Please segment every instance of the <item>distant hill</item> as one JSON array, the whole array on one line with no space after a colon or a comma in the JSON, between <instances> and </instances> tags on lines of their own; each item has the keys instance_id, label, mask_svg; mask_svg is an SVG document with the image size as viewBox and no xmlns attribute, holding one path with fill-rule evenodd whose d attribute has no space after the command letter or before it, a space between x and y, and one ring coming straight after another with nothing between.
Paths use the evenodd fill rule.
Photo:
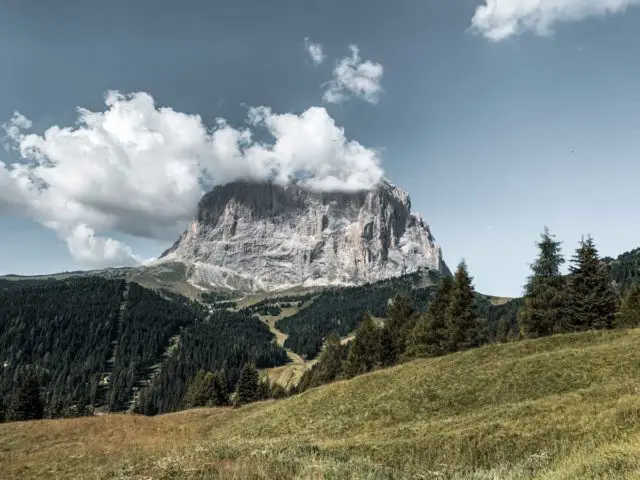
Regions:
<instances>
[{"instance_id":1,"label":"distant hill","mask_svg":"<svg viewBox=\"0 0 640 480\"><path fill-rule=\"evenodd\" d=\"M12 394L29 372L35 372L40 382L47 416L82 415L96 410L119 411L132 408L137 391L163 375L164 369L173 365L167 355L170 346L174 352L182 352L182 361L178 373L174 369L170 385L154 387L154 392L164 398L162 405L150 405L156 413L178 408L188 380L200 369L214 370L225 369L228 381L228 390L232 389L244 364L252 360L264 368L287 363L286 352L275 344L273 335L266 326L252 315L222 311L210 313L198 303L176 294L146 289L135 283L92 276L84 276L60 280L0 280L0 404L8 405ZM209 337L211 342L201 343L202 338Z\"/></svg>"},{"instance_id":2,"label":"distant hill","mask_svg":"<svg viewBox=\"0 0 640 480\"><path fill-rule=\"evenodd\" d=\"M560 480L633 479L640 477L640 367L636 352L640 337L640 329L562 335L481 348L433 359L420 360L317 388L284 400L262 402L237 409L202 409L149 418L127 415L0 425L3 446L0 464L3 478L222 478L282 478L470 479Z\"/></svg>"}]
</instances>

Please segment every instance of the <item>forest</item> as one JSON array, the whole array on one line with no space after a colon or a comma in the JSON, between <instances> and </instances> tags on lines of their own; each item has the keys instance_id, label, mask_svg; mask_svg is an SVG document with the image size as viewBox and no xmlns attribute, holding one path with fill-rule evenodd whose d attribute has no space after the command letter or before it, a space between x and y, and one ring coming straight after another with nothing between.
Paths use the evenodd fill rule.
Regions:
<instances>
[{"instance_id":1,"label":"forest","mask_svg":"<svg viewBox=\"0 0 640 480\"><path fill-rule=\"evenodd\" d=\"M287 362L286 352L276 345L272 333L257 318L247 314L217 310L210 314L199 303L169 292L149 290L134 283L97 277L80 277L67 280L27 281L4 281L0 289L0 419L17 420L29 415L21 404L31 401L41 406L34 409L47 418L88 415L98 411L120 411L132 409L141 396L149 409L160 412L178 408L184 391L180 378L187 379L201 369L224 369L228 374L228 390L234 389L241 367L250 362L265 368ZM25 391L36 392L36 399L27 395ZM159 391L163 402L149 400L157 397ZM170 348L178 337L178 348Z\"/></svg>"},{"instance_id":2,"label":"forest","mask_svg":"<svg viewBox=\"0 0 640 480\"><path fill-rule=\"evenodd\" d=\"M224 380L224 387L228 393L234 390L242 369L247 364L252 364L259 368L266 368L285 364L288 360L285 350L278 346L267 326L256 317L244 312L231 312L215 310L206 321L184 331L180 337L179 344L171 353L159 372L153 379L148 387L142 390L136 411L149 415L173 411L181 409L189 382L196 376L199 371L220 372Z\"/></svg>"}]
</instances>

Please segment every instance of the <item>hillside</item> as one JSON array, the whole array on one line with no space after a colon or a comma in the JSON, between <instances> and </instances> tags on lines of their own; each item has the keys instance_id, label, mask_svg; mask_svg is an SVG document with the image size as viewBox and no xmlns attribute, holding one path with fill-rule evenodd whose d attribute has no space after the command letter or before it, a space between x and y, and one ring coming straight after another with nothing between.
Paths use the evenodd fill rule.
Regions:
<instances>
[{"instance_id":1,"label":"hillside","mask_svg":"<svg viewBox=\"0 0 640 480\"><path fill-rule=\"evenodd\" d=\"M6 478L317 478L572 479L638 478L640 472L640 365L636 353L640 329L565 335L480 348L435 359L420 360L353 379L323 386L284 400L264 402L237 409L201 409L149 418L122 414L91 418L0 424L0 470Z\"/></svg>"},{"instance_id":2,"label":"hillside","mask_svg":"<svg viewBox=\"0 0 640 480\"><path fill-rule=\"evenodd\" d=\"M232 390L245 363L254 362L261 368L275 367L288 362L286 352L275 343L275 338L267 326L256 317L245 312L208 311L199 304L179 295L144 288L135 283L88 276L58 280L0 281L0 421L15 392L33 373L39 382L46 417L89 415L95 410L119 411L133 408L143 386L145 395L139 408L148 413L161 413L178 409L188 381L201 369L225 371L228 389Z\"/></svg>"}]
</instances>

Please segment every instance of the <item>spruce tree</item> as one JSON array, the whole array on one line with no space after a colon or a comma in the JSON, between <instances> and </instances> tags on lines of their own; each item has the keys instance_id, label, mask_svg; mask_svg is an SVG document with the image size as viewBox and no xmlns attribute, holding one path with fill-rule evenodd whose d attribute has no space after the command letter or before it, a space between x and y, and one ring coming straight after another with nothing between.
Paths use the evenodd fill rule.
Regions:
<instances>
[{"instance_id":1,"label":"spruce tree","mask_svg":"<svg viewBox=\"0 0 640 480\"><path fill-rule=\"evenodd\" d=\"M317 364L317 368L313 378L312 387L331 382L342 375L344 349L341 343L340 337L336 334L332 333L325 339L325 346Z\"/></svg>"},{"instance_id":2,"label":"spruce tree","mask_svg":"<svg viewBox=\"0 0 640 480\"><path fill-rule=\"evenodd\" d=\"M566 282L559 269L565 261L561 252L561 242L555 240L553 235L549 234L549 229L545 227L541 239L537 244L539 251L538 257L531 266L532 273L525 287L524 304L517 315L522 335L531 338L546 336L566 329Z\"/></svg>"},{"instance_id":3,"label":"spruce tree","mask_svg":"<svg viewBox=\"0 0 640 480\"><path fill-rule=\"evenodd\" d=\"M414 308L407 294L402 293L395 296L387 310L386 321L385 325L386 329L386 335L389 335L393 348L387 355L387 360L388 364L395 364L400 357L405 353L407 340L416 323L419 313Z\"/></svg>"},{"instance_id":4,"label":"spruce tree","mask_svg":"<svg viewBox=\"0 0 640 480\"><path fill-rule=\"evenodd\" d=\"M379 332L380 337L379 354L379 362L382 367L388 367L396 364L398 360L398 356L396 346L394 340L394 335L391 327L386 323Z\"/></svg>"},{"instance_id":5,"label":"spruce tree","mask_svg":"<svg viewBox=\"0 0 640 480\"><path fill-rule=\"evenodd\" d=\"M440 283L434 299L429 305L426 314L422 315L417 322L412 332L408 341L408 354L412 356L435 356L445 354L448 348L448 333L447 328L446 313L451 301L451 296L454 284L452 277L447 276L442 279Z\"/></svg>"},{"instance_id":6,"label":"spruce tree","mask_svg":"<svg viewBox=\"0 0 640 480\"><path fill-rule=\"evenodd\" d=\"M210 397L210 401L213 406L225 406L229 404L229 393L227 384L226 375L222 372L216 372L214 376L212 386L211 384L212 391Z\"/></svg>"},{"instance_id":7,"label":"spruce tree","mask_svg":"<svg viewBox=\"0 0 640 480\"><path fill-rule=\"evenodd\" d=\"M446 310L445 315L447 326L447 350L450 352L471 348L477 345L477 317L474 306L475 294L472 282L472 278L469 274L465 261L463 259L458 266L454 278L454 283L451 292L451 300Z\"/></svg>"},{"instance_id":8,"label":"spruce tree","mask_svg":"<svg viewBox=\"0 0 640 480\"><path fill-rule=\"evenodd\" d=\"M640 326L640 284L634 284L628 291L622 303L616 323L617 326L627 328L635 328Z\"/></svg>"},{"instance_id":9,"label":"spruce tree","mask_svg":"<svg viewBox=\"0 0 640 480\"><path fill-rule=\"evenodd\" d=\"M29 420L42 419L44 415L44 406L40 394L40 384L34 371L26 376L21 386L16 391L12 399L7 416L8 420L15 421L25 421Z\"/></svg>"},{"instance_id":10,"label":"spruce tree","mask_svg":"<svg viewBox=\"0 0 640 480\"><path fill-rule=\"evenodd\" d=\"M595 329L612 328L618 303L617 295L612 286L608 272L600 259L592 237L590 235L582 239L573 257L568 285L568 324L569 330L576 331Z\"/></svg>"},{"instance_id":11,"label":"spruce tree","mask_svg":"<svg viewBox=\"0 0 640 480\"><path fill-rule=\"evenodd\" d=\"M236 405L244 405L259 400L261 392L260 387L259 373L253 363L246 363L242 370L237 384L235 401Z\"/></svg>"},{"instance_id":12,"label":"spruce tree","mask_svg":"<svg viewBox=\"0 0 640 480\"><path fill-rule=\"evenodd\" d=\"M375 368L379 365L380 343L380 329L375 324L369 314L365 313L361 322L356 332L355 338L351 344L347 358L345 368L347 376L355 376L369 371Z\"/></svg>"},{"instance_id":13,"label":"spruce tree","mask_svg":"<svg viewBox=\"0 0 640 480\"><path fill-rule=\"evenodd\" d=\"M188 409L206 406L210 398L209 385L213 379L211 373L203 370L199 370L189 383L183 401L183 408Z\"/></svg>"}]
</instances>

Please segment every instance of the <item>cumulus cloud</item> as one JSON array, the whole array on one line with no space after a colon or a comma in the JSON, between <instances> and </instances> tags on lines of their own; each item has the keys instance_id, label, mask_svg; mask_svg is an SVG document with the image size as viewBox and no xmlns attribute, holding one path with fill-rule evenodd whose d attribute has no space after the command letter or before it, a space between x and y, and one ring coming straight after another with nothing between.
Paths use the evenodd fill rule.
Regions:
<instances>
[{"instance_id":1,"label":"cumulus cloud","mask_svg":"<svg viewBox=\"0 0 640 480\"><path fill-rule=\"evenodd\" d=\"M308 37L305 40L305 47L311 58L315 66L322 64L325 59L325 53L324 55L322 44L312 42Z\"/></svg>"},{"instance_id":2,"label":"cumulus cloud","mask_svg":"<svg viewBox=\"0 0 640 480\"><path fill-rule=\"evenodd\" d=\"M96 236L95 231L84 224L78 224L71 232L65 241L70 252L75 259L85 265L92 268L105 268L113 265L124 266L134 266L143 262L139 256L133 253L130 247L119 241L109 238L104 238Z\"/></svg>"},{"instance_id":3,"label":"cumulus cloud","mask_svg":"<svg viewBox=\"0 0 640 480\"><path fill-rule=\"evenodd\" d=\"M333 79L326 83L327 87L323 96L324 100L329 103L339 103L345 100L351 96L355 96L361 98L370 103L377 104L382 90L381 81L383 74L383 67L381 64L369 61L362 61L360 57L359 50L356 45L350 45L351 55L338 61L333 71Z\"/></svg>"},{"instance_id":4,"label":"cumulus cloud","mask_svg":"<svg viewBox=\"0 0 640 480\"><path fill-rule=\"evenodd\" d=\"M621 12L633 5L640 5L640 0L485 0L485 4L478 7L472 20L472 29L480 33L489 39L495 41L499 41L526 31L533 31L541 35L551 35L554 25L561 22L578 21L594 16L601 16Z\"/></svg>"},{"instance_id":5,"label":"cumulus cloud","mask_svg":"<svg viewBox=\"0 0 640 480\"><path fill-rule=\"evenodd\" d=\"M24 133L32 124L18 113L4 125L7 136L20 154L21 160L8 166L0 160L0 210L20 213L55 231L66 243L72 255L87 266L132 265L142 261L127 245L108 237L110 231L144 238L172 241L192 217L198 200L211 187L239 179L270 180L284 184L295 180L312 189L352 191L372 187L383 175L377 152L349 139L323 107L312 107L298 115L290 113L279 114L266 107L249 108L246 125L236 129L220 118L212 128L206 127L200 116L182 113L167 107L158 107L150 95L142 92L126 95L113 91L106 95L106 110L99 112L78 108L78 120L73 127L52 126L40 134ZM262 129L274 138L269 144L253 140L253 132Z\"/></svg>"}]
</instances>

